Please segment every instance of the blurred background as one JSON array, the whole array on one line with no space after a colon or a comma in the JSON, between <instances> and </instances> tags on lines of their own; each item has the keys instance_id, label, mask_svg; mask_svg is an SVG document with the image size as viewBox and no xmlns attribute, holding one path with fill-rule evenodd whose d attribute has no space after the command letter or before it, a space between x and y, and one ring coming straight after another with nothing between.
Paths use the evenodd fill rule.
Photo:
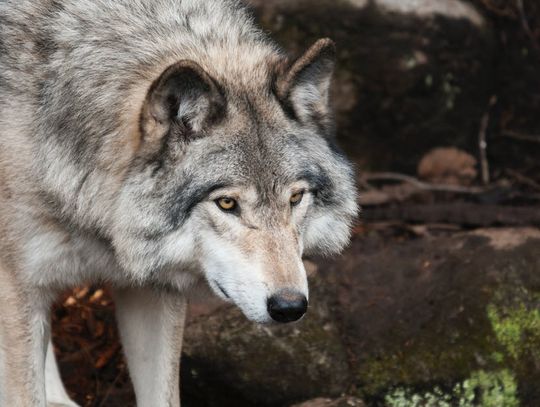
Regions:
<instances>
[{"instance_id":1,"label":"blurred background","mask_svg":"<svg viewBox=\"0 0 540 407\"><path fill-rule=\"evenodd\" d=\"M269 406L335 407L340 406L462 406L540 406L540 181L540 2L533 0L249 0L256 17L265 30L294 55L298 55L319 37L331 37L338 45L338 64L333 91L340 146L356 163L362 213L349 248L342 256L331 259L305 259L311 280L310 311L300 323L282 327L260 327L249 322L235 309L216 301L193 301L188 321L182 363L182 406L222 407ZM114 307L105 288L85 286L65 295L53 315L55 347L69 393L84 407L134 406L134 399L114 324Z\"/></svg>"}]
</instances>

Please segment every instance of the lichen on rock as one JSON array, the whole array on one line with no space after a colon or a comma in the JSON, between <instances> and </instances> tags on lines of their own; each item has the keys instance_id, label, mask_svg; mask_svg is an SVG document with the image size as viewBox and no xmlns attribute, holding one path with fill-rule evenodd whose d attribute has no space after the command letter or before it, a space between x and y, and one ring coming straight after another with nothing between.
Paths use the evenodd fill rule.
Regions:
<instances>
[{"instance_id":1,"label":"lichen on rock","mask_svg":"<svg viewBox=\"0 0 540 407\"><path fill-rule=\"evenodd\" d=\"M439 386L428 391L415 392L409 388L397 388L388 393L384 399L387 407L510 407L516 407L520 405L517 393L517 385L515 377L510 371L504 369L499 371L491 372L480 370L472 373L470 377L457 384L449 391L442 390Z\"/></svg>"}]
</instances>

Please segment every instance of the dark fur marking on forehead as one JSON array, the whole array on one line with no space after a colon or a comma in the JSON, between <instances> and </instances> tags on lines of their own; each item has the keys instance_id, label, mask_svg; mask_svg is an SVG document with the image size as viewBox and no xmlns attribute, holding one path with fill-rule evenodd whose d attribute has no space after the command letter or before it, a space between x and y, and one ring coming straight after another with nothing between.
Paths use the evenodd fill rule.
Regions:
<instances>
[{"instance_id":1,"label":"dark fur marking on forehead","mask_svg":"<svg viewBox=\"0 0 540 407\"><path fill-rule=\"evenodd\" d=\"M256 104L252 101L248 95L244 95L244 102L245 110L249 117L252 127L252 133L254 136L255 143L251 149L247 145L242 148L249 149L251 155L251 159L249 163L249 167L258 166L257 168L253 170L253 174L260 174L259 168L262 166L268 170L268 159L270 155L267 143L268 143L265 130L265 124L261 118L265 116L259 112ZM265 181L259 178L256 182L263 182ZM264 187L261 191L265 191Z\"/></svg>"}]
</instances>

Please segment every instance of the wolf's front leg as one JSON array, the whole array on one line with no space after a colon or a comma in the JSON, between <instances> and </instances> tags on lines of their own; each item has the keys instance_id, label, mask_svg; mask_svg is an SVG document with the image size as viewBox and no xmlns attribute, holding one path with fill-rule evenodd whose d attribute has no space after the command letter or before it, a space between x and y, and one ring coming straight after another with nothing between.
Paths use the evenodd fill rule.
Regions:
<instances>
[{"instance_id":1,"label":"wolf's front leg","mask_svg":"<svg viewBox=\"0 0 540 407\"><path fill-rule=\"evenodd\" d=\"M41 294L18 282L14 274L10 273L0 266L0 406L33 407L45 407L45 390L44 371L46 348L49 334L48 303Z\"/></svg>"},{"instance_id":2,"label":"wolf's front leg","mask_svg":"<svg viewBox=\"0 0 540 407\"><path fill-rule=\"evenodd\" d=\"M49 339L46 356L45 371L46 395L48 407L78 407L78 405L71 400L68 395L62 382L52 344L52 343Z\"/></svg>"},{"instance_id":3,"label":"wolf's front leg","mask_svg":"<svg viewBox=\"0 0 540 407\"><path fill-rule=\"evenodd\" d=\"M114 294L119 329L122 342L135 392L138 407L176 407L180 406L179 385L179 375L183 330L186 308L186 300L181 294L154 290L147 288L131 288L127 289L116 290Z\"/></svg>"}]
</instances>

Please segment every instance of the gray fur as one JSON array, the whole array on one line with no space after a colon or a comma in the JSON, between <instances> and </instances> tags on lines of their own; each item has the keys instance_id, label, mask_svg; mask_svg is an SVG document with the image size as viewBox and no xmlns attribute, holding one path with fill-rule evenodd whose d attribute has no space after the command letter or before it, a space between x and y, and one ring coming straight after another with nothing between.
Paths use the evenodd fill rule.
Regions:
<instances>
[{"instance_id":1,"label":"gray fur","mask_svg":"<svg viewBox=\"0 0 540 407\"><path fill-rule=\"evenodd\" d=\"M0 345L12 344L5 330L37 331L24 326L35 320L24 318L48 307L58 290L89 282L107 281L120 289L161 286L185 296L192 286L206 280L219 296L223 286L250 319L266 323L263 300L271 291L291 287L307 291L301 253L336 253L347 243L351 224L357 211L353 172L347 160L332 145L333 124L327 95L333 67L333 44L322 39L301 58L290 63L283 52L254 25L248 12L236 0L0 0L0 284L8 280L15 291L9 295L0 293L0 308L14 295L23 303L31 297L37 308L22 310L18 318L0 317ZM12 359L0 353L0 403L14 400L22 406L44 405L42 363L21 365L22 356ZM211 202L216 191L239 194L241 213L221 214ZM27 379L10 386L29 386L32 391L18 397L1 374L11 368L28 369ZM49 329L46 321L37 320L43 327L43 337L27 334L30 342L14 353L39 352ZM242 283L239 270L248 266L250 258L258 259L254 281ZM288 195L300 187L306 190L304 202L296 210L289 206ZM159 82L168 69L177 76L175 80ZM162 313L174 301L154 307ZM250 289L254 283L260 290L255 298ZM173 404L178 396L169 388Z\"/></svg>"}]
</instances>

